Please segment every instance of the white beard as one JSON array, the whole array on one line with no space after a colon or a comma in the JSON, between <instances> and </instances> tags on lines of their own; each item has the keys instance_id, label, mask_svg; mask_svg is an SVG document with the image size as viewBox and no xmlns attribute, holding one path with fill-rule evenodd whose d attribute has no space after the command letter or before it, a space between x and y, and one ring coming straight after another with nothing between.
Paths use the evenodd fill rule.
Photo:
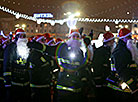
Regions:
<instances>
[{"instance_id":1,"label":"white beard","mask_svg":"<svg viewBox=\"0 0 138 102\"><path fill-rule=\"evenodd\" d=\"M68 46L69 46L73 48L79 47L78 48L82 45L81 44L79 40L75 40L71 38L72 39L70 39L66 42Z\"/></svg>"},{"instance_id":2,"label":"white beard","mask_svg":"<svg viewBox=\"0 0 138 102\"><path fill-rule=\"evenodd\" d=\"M89 54L91 54L89 56L91 61L92 61L94 52L93 49L92 45L88 45Z\"/></svg>"},{"instance_id":3,"label":"white beard","mask_svg":"<svg viewBox=\"0 0 138 102\"><path fill-rule=\"evenodd\" d=\"M138 65L138 50L136 46L137 45L133 43L132 40L128 40L127 43L127 47L130 51L132 55L132 60L134 60Z\"/></svg>"},{"instance_id":4,"label":"white beard","mask_svg":"<svg viewBox=\"0 0 138 102\"><path fill-rule=\"evenodd\" d=\"M69 47L71 47L71 48L74 53L80 53L81 49L83 51L83 55L85 58L86 51L86 47L83 41L79 40L69 39L71 40L69 40L66 42Z\"/></svg>"},{"instance_id":5,"label":"white beard","mask_svg":"<svg viewBox=\"0 0 138 102\"><path fill-rule=\"evenodd\" d=\"M117 45L116 42L114 42L111 48L111 52L113 52Z\"/></svg>"},{"instance_id":6,"label":"white beard","mask_svg":"<svg viewBox=\"0 0 138 102\"><path fill-rule=\"evenodd\" d=\"M22 57L22 58L26 60L28 58L30 50L27 45L28 41L26 38L20 38L18 39L16 45L17 43L17 54Z\"/></svg>"}]
</instances>

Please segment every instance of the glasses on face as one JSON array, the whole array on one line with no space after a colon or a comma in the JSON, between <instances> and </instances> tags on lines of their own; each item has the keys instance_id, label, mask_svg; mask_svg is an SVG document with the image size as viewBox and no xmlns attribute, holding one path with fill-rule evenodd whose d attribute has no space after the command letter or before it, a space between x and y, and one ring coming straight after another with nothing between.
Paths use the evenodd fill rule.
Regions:
<instances>
[{"instance_id":1,"label":"glasses on face","mask_svg":"<svg viewBox=\"0 0 138 102\"><path fill-rule=\"evenodd\" d=\"M26 38L26 34L21 34L20 33L19 38Z\"/></svg>"},{"instance_id":2,"label":"glasses on face","mask_svg":"<svg viewBox=\"0 0 138 102\"><path fill-rule=\"evenodd\" d=\"M71 37L73 38L77 38L78 40L79 36L80 35L76 34Z\"/></svg>"}]
</instances>

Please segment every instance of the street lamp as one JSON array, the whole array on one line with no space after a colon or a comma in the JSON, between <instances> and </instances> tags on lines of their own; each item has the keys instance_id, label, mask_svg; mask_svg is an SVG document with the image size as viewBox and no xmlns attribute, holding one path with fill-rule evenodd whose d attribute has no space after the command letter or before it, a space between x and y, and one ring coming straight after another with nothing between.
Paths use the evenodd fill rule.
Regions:
<instances>
[{"instance_id":1,"label":"street lamp","mask_svg":"<svg viewBox=\"0 0 138 102\"><path fill-rule=\"evenodd\" d=\"M76 16L80 16L80 12L76 12L75 15Z\"/></svg>"},{"instance_id":2,"label":"street lamp","mask_svg":"<svg viewBox=\"0 0 138 102\"><path fill-rule=\"evenodd\" d=\"M80 12L73 13L69 12L63 14L67 16L68 16L69 19L72 19L78 16L80 16Z\"/></svg>"},{"instance_id":3,"label":"street lamp","mask_svg":"<svg viewBox=\"0 0 138 102\"><path fill-rule=\"evenodd\" d=\"M71 12L66 12L68 13L64 13L64 15L71 15Z\"/></svg>"},{"instance_id":4,"label":"street lamp","mask_svg":"<svg viewBox=\"0 0 138 102\"><path fill-rule=\"evenodd\" d=\"M16 24L15 27L19 28L21 26L18 24Z\"/></svg>"},{"instance_id":5,"label":"street lamp","mask_svg":"<svg viewBox=\"0 0 138 102\"><path fill-rule=\"evenodd\" d=\"M18 28L25 29L26 28L26 24L21 24L23 25L17 24L15 26L16 31Z\"/></svg>"},{"instance_id":6,"label":"street lamp","mask_svg":"<svg viewBox=\"0 0 138 102\"><path fill-rule=\"evenodd\" d=\"M119 28L123 28L123 24L122 26L120 23Z\"/></svg>"},{"instance_id":7,"label":"street lamp","mask_svg":"<svg viewBox=\"0 0 138 102\"><path fill-rule=\"evenodd\" d=\"M125 25L125 28L128 28L128 25Z\"/></svg>"},{"instance_id":8,"label":"street lamp","mask_svg":"<svg viewBox=\"0 0 138 102\"><path fill-rule=\"evenodd\" d=\"M22 24L22 28L25 28L27 26L24 24Z\"/></svg>"}]
</instances>

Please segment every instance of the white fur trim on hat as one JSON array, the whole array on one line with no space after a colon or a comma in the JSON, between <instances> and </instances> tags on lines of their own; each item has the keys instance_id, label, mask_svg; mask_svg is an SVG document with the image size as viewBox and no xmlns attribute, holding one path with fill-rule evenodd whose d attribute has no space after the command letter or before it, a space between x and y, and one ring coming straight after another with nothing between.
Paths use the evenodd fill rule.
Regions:
<instances>
[{"instance_id":1,"label":"white fur trim on hat","mask_svg":"<svg viewBox=\"0 0 138 102\"><path fill-rule=\"evenodd\" d=\"M9 40L10 39L5 39L7 40L2 41L2 45L3 44Z\"/></svg>"},{"instance_id":2,"label":"white fur trim on hat","mask_svg":"<svg viewBox=\"0 0 138 102\"><path fill-rule=\"evenodd\" d=\"M70 37L75 34L78 34L80 38L80 33L78 32L73 32L67 37Z\"/></svg>"},{"instance_id":3,"label":"white fur trim on hat","mask_svg":"<svg viewBox=\"0 0 138 102\"><path fill-rule=\"evenodd\" d=\"M131 32L126 35L121 37L119 37L119 36L118 34L119 39L125 38L126 37L132 34Z\"/></svg>"},{"instance_id":4,"label":"white fur trim on hat","mask_svg":"<svg viewBox=\"0 0 138 102\"><path fill-rule=\"evenodd\" d=\"M16 32L16 36L18 34L26 34L26 32Z\"/></svg>"},{"instance_id":5,"label":"white fur trim on hat","mask_svg":"<svg viewBox=\"0 0 138 102\"><path fill-rule=\"evenodd\" d=\"M55 40L53 39L52 39L46 44L48 45L53 41Z\"/></svg>"},{"instance_id":6,"label":"white fur trim on hat","mask_svg":"<svg viewBox=\"0 0 138 102\"><path fill-rule=\"evenodd\" d=\"M54 45L57 45L63 41L59 41Z\"/></svg>"},{"instance_id":7,"label":"white fur trim on hat","mask_svg":"<svg viewBox=\"0 0 138 102\"><path fill-rule=\"evenodd\" d=\"M37 42L43 38L45 37L43 36L40 37L36 40Z\"/></svg>"},{"instance_id":8,"label":"white fur trim on hat","mask_svg":"<svg viewBox=\"0 0 138 102\"><path fill-rule=\"evenodd\" d=\"M107 42L115 38L116 37L112 37L112 38L105 40L105 38L103 42Z\"/></svg>"}]
</instances>

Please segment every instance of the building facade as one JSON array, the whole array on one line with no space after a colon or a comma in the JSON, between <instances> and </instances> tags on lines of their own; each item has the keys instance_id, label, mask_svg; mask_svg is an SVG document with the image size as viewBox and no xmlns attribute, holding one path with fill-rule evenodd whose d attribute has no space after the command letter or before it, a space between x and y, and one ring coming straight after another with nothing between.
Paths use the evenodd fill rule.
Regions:
<instances>
[{"instance_id":1,"label":"building facade","mask_svg":"<svg viewBox=\"0 0 138 102\"><path fill-rule=\"evenodd\" d=\"M15 33L14 32L17 28L21 28L25 30L28 36L30 36L34 35L47 33L54 34L55 37L60 37L64 39L67 35L69 31L69 28L68 28L66 23L62 24L64 25L56 24L53 26L50 25L52 24L45 23L37 24L36 22L23 19L17 19L14 17L11 18L0 18L0 31L2 30L5 34L9 34L11 32ZM83 33L88 35L92 29L94 34L93 36L95 40L96 39L97 39L100 33L104 33L105 31L105 26L108 25L110 26L110 31L114 33L117 33L120 28L121 27L125 27L127 25L127 26L130 30L132 26L132 32L138 33L138 30L135 29L138 29L138 25L137 24L123 24L107 23L102 23L104 22L98 23L93 23L77 22L77 23L76 27L79 28L83 27L84 29Z\"/></svg>"}]
</instances>

